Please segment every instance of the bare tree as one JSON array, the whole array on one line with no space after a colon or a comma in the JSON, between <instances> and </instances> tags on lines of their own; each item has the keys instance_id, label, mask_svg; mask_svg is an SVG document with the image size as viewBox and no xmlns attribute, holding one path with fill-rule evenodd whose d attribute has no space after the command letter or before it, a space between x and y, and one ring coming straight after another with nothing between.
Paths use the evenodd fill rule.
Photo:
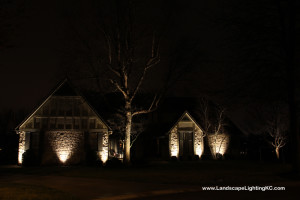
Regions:
<instances>
[{"instance_id":1,"label":"bare tree","mask_svg":"<svg viewBox=\"0 0 300 200\"><path fill-rule=\"evenodd\" d=\"M296 65L299 52L299 42L296 38L296 35L299 35L299 14L298 10L300 5L299 1L291 0L286 0L268 1L250 1L239 3L233 1L229 2L234 11L230 13L229 18L225 20L236 29L230 42L236 41L239 56L241 58L241 64L245 66L249 65L248 69L251 69L254 78L249 79L249 83L244 83L240 82L239 87L230 87L234 89L242 87L237 93L242 93L248 98L251 93L258 96L250 100L263 99L267 101L275 100L283 100L287 101L289 109L289 135L292 137L290 143L293 150L291 152L295 172L300 172L300 151L299 112L297 108L299 105L299 101L297 101L297 91L300 87L296 84L296 80L299 79L299 71ZM237 73L233 73L235 77L240 78L240 76L236 76ZM251 88L252 91L246 90ZM244 70L247 68L241 68Z\"/></svg>"},{"instance_id":2,"label":"bare tree","mask_svg":"<svg viewBox=\"0 0 300 200\"><path fill-rule=\"evenodd\" d=\"M140 89L149 70L156 66L160 61L159 50L160 40L153 32L152 43L149 58L145 60L145 64L137 67L141 70L139 77L131 77L132 73L133 67L136 63L136 59L134 53L135 47L132 41L133 34L131 16L130 10L129 9L125 16L116 16L118 21L123 17L125 17L126 21L121 22L117 22L117 26L113 34L110 34L108 30L102 29L106 40L108 61L107 65L109 69L114 75L110 80L111 84L123 95L125 112L125 163L130 163L130 149L131 145L132 123L133 117L142 114L150 113L156 109L160 99L157 93L147 109L138 110L134 110L132 105L135 98ZM123 23L126 23L125 27ZM135 81L131 80L135 79Z\"/></svg>"},{"instance_id":3,"label":"bare tree","mask_svg":"<svg viewBox=\"0 0 300 200\"><path fill-rule=\"evenodd\" d=\"M125 165L130 163L130 148L138 136L138 132L133 130L133 118L139 115L150 113L156 109L161 98L162 89L156 89L157 82L152 81L145 83L147 78L153 69L160 63L160 52L161 40L166 24L156 26L154 21L150 23L151 25L147 26L143 23L137 22L136 15L137 10L135 2L131 0L120 1L119 0L108 2L95 1L93 5L95 11L92 16L88 17L92 27L93 34L82 32L83 27L74 26L74 33L83 45L87 53L87 61L90 66L88 70L91 76L87 78L94 79L99 90L103 93L103 86L107 86L109 91L120 93L123 101L121 116L122 124L119 123L119 129L124 129L124 137L125 144L124 161ZM135 106L138 94L145 92L147 86L153 95L150 99L144 101L142 106ZM88 36L95 34L101 38L92 39ZM150 35L145 29L152 29ZM157 76L156 81L161 81Z\"/></svg>"},{"instance_id":4,"label":"bare tree","mask_svg":"<svg viewBox=\"0 0 300 200\"><path fill-rule=\"evenodd\" d=\"M219 154L223 156L224 152L224 146L226 146L229 141L228 140L228 135L224 134L225 118L224 114L225 110L223 107L216 105L212 104L207 98L203 97L200 100L200 109L198 110L197 111L200 116L203 130L204 132L204 136L207 136L209 145L213 159L217 159Z\"/></svg>"},{"instance_id":5,"label":"bare tree","mask_svg":"<svg viewBox=\"0 0 300 200\"><path fill-rule=\"evenodd\" d=\"M267 114L268 114L264 130L271 136L270 144L274 147L277 159L281 158L280 157L280 149L286 145L288 137L288 130L289 128L288 123L289 123L287 106L284 107L283 105L276 103L272 105L271 104L271 108Z\"/></svg>"},{"instance_id":6,"label":"bare tree","mask_svg":"<svg viewBox=\"0 0 300 200\"><path fill-rule=\"evenodd\" d=\"M124 134L126 131L126 120L124 116L125 116L122 111L121 113L115 113L109 117L108 122L110 127L113 129L115 135L116 134L120 136L120 137L124 138ZM136 118L132 120L131 138L131 142L130 147L131 149L133 145L140 135L145 131L146 127L146 121L140 118Z\"/></svg>"}]
</instances>

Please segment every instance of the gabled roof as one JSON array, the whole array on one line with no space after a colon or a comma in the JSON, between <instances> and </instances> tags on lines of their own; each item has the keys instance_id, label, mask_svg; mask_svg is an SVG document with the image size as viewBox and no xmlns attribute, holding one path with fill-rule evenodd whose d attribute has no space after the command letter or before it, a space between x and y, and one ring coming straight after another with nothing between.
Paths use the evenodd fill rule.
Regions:
<instances>
[{"instance_id":1,"label":"gabled roof","mask_svg":"<svg viewBox=\"0 0 300 200\"><path fill-rule=\"evenodd\" d=\"M167 133L168 135L171 131L172 130L173 130L178 123L186 116L188 116L189 119L193 122L203 131L201 127L196 121L190 114L187 110L185 111L184 112L181 116L172 127Z\"/></svg>"},{"instance_id":2,"label":"gabled roof","mask_svg":"<svg viewBox=\"0 0 300 200\"><path fill-rule=\"evenodd\" d=\"M30 113L15 129L16 130L17 130L33 116L49 99L54 96L78 96L82 98L88 105L93 111L96 115L104 124L108 129L110 131L112 130L108 125L102 118L94 108L86 99L83 95L81 95L79 91L73 86L68 78L66 78L58 84L52 91L45 100Z\"/></svg>"}]
</instances>

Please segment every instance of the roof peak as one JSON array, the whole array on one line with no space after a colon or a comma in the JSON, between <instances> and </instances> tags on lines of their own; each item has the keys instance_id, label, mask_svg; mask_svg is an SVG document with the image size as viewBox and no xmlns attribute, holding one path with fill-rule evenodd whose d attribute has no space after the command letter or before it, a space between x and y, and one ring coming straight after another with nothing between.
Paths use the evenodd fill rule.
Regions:
<instances>
[{"instance_id":1,"label":"roof peak","mask_svg":"<svg viewBox=\"0 0 300 200\"><path fill-rule=\"evenodd\" d=\"M67 76L58 86L54 91L52 94L52 96L82 96L80 95L79 94L71 83L69 78Z\"/></svg>"}]
</instances>

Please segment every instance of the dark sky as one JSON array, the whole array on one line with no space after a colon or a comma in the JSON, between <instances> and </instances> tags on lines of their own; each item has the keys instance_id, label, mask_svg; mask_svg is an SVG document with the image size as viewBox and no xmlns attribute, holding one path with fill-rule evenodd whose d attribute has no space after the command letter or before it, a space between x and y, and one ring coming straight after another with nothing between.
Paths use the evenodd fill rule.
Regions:
<instances>
[{"instance_id":1,"label":"dark sky","mask_svg":"<svg viewBox=\"0 0 300 200\"><path fill-rule=\"evenodd\" d=\"M63 40L69 30L66 31L65 22L63 17L61 11L65 5L60 3L60 1L47 0L43 1L34 0L25 2L21 12L15 14L9 22L13 28L8 33L10 35L8 43L13 46L5 49L0 54L0 88L2 95L0 102L0 109L7 108L17 109L22 108L30 109L43 99L49 92L54 85L64 77L59 71L61 66L63 50L62 46L66 44ZM195 4L180 2L181 9L179 13L176 13L176 21L172 31L181 33L191 38L198 37L202 30L194 26L194 18L197 18L197 9L191 9ZM212 41L206 39L206 47ZM205 4L204 5L212 8L215 5Z\"/></svg>"},{"instance_id":2,"label":"dark sky","mask_svg":"<svg viewBox=\"0 0 300 200\"><path fill-rule=\"evenodd\" d=\"M251 101L281 95L281 72L270 79L268 71L276 69L268 63L267 73L258 71L256 75L251 68L253 63L249 62L248 57L259 55L266 55L266 51L261 53L259 48L250 50L252 54L240 53L245 49L237 42L242 41L252 49L251 43L257 39L261 40L260 35L265 36L263 29L252 30L261 24L263 28L273 17L264 11L269 10L258 4L251 8L244 7L238 8L231 7L220 1L177 1L175 19L166 38L170 38L175 35L179 35L187 41L197 44L201 47L197 56L200 61L196 69L179 82L178 86L179 96L196 96L208 92L220 103L226 103L233 117L244 122L249 121L246 109L251 108ZM64 55L68 42L63 41L70 32L66 27L66 21L62 11L71 1L63 4L58 0L31 0L26 2L21 12L12 17L9 22L13 26L9 33L8 41L12 46L0 51L0 89L1 93L0 104L0 109L8 108L29 110L36 106L64 76L61 69L63 63L67 62ZM256 15L266 14L265 21L254 20ZM230 22L232 15L236 24ZM159 5L148 2L152 6ZM239 66L243 62L248 65ZM229 18L219 18L223 15ZM232 90L236 87L238 92ZM250 29L245 22L249 23ZM271 34L276 36L275 31Z\"/></svg>"},{"instance_id":3,"label":"dark sky","mask_svg":"<svg viewBox=\"0 0 300 200\"><path fill-rule=\"evenodd\" d=\"M58 20L58 13L56 7L55 1L42 1L34 0L26 3L24 10L12 18L12 22L13 30L8 34L12 34L8 42L13 46L4 49L0 54L0 87L1 93L0 108L17 108L15 109L24 108L29 109L36 105L37 102L46 95L49 91L57 82L59 78L55 76L59 66L59 42L61 34L60 31L60 20Z\"/></svg>"}]
</instances>

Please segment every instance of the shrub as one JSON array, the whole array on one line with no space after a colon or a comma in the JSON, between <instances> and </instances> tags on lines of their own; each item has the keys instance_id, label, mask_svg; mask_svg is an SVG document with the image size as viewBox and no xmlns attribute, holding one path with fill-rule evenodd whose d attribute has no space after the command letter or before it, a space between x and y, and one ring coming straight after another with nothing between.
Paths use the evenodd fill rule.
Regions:
<instances>
[{"instance_id":1,"label":"shrub","mask_svg":"<svg viewBox=\"0 0 300 200\"><path fill-rule=\"evenodd\" d=\"M86 164L92 166L102 166L103 164L99 157L98 158L97 151L90 150L86 152Z\"/></svg>"},{"instance_id":2,"label":"shrub","mask_svg":"<svg viewBox=\"0 0 300 200\"><path fill-rule=\"evenodd\" d=\"M105 166L108 167L112 168L115 167L122 167L123 165L122 161L116 158L113 158L107 161Z\"/></svg>"},{"instance_id":3,"label":"shrub","mask_svg":"<svg viewBox=\"0 0 300 200\"><path fill-rule=\"evenodd\" d=\"M22 165L25 166L34 166L39 164L38 158L34 151L31 149L29 149L25 151L22 156Z\"/></svg>"},{"instance_id":4,"label":"shrub","mask_svg":"<svg viewBox=\"0 0 300 200\"><path fill-rule=\"evenodd\" d=\"M172 156L171 159L172 162L177 162L178 160L179 159L175 156Z\"/></svg>"}]
</instances>

